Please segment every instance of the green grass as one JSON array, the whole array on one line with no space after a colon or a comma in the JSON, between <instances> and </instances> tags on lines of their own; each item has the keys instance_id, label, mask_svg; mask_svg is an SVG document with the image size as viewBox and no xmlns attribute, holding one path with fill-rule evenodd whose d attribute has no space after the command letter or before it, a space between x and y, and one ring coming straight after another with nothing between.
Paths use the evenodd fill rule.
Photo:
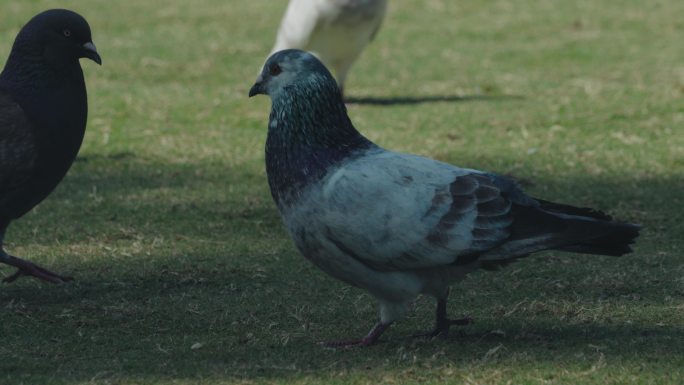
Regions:
<instances>
[{"instance_id":1,"label":"green grass","mask_svg":"<svg viewBox=\"0 0 684 385\"><path fill-rule=\"evenodd\" d=\"M420 297L410 315L383 335L382 343L364 350L323 350L315 342L366 333L378 314L372 297L322 274L299 255L284 230L267 189L262 156L270 101L264 97L248 99L246 94L273 41L285 1L145 1L65 0L59 5L80 11L90 22L104 66L83 61L89 90L90 114L88 130L80 156L59 188L41 205L9 228L7 250L77 278L73 283L53 287L28 278L0 287L0 384L213 384L220 383L351 384L385 383L470 384L684 384L684 52L682 48L684 1L565 1L393 0L381 33L351 71L347 89L353 98L466 97L462 100L385 105L353 104L348 109L359 130L386 148L422 154L460 165L510 174L532 183L526 189L538 197L600 208L620 218L645 225L635 253L619 259L544 252L496 273L476 273L453 288L449 311L453 316L470 314L477 322L445 342L409 338L432 325L433 301ZM46 0L5 3L0 14L0 55L4 60L17 30L33 14L56 5Z\"/></svg>"}]
</instances>

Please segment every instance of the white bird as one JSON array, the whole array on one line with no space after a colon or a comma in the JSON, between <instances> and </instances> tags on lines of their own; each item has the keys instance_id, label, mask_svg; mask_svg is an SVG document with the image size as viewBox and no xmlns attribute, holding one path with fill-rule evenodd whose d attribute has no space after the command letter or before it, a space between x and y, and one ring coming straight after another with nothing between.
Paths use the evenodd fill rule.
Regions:
<instances>
[{"instance_id":1,"label":"white bird","mask_svg":"<svg viewBox=\"0 0 684 385\"><path fill-rule=\"evenodd\" d=\"M286 49L299 49L309 51L315 55L329 68L334 69L339 87L343 91L349 69L365 47L374 37L379 29L386 10L387 0L290 0L288 7L281 22L275 44L271 53Z\"/></svg>"},{"instance_id":2,"label":"white bird","mask_svg":"<svg viewBox=\"0 0 684 385\"><path fill-rule=\"evenodd\" d=\"M380 320L364 338L354 340L331 342L327 346L364 346L374 343L388 326L402 317L413 299L420 294L432 295L438 302L435 328L429 335L447 336L450 325L468 323L467 319L450 321L446 316L446 304L450 285L477 268L496 269L537 251L555 250L602 255L620 256L631 251L630 245L638 235L640 226L615 221L600 211L550 202L528 196L509 178L472 169L465 169L423 157L384 150L361 135L353 126L332 75L314 56L300 50L285 50L270 56L249 95L268 94L272 101L266 149L266 168L271 192L289 232L301 253L325 272L345 282L369 291L380 302Z\"/></svg>"}]
</instances>

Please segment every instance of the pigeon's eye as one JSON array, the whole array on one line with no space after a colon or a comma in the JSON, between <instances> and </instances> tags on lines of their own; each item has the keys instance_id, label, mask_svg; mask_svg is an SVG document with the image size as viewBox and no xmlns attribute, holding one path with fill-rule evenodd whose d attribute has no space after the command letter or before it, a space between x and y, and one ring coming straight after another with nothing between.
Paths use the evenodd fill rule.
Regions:
<instances>
[{"instance_id":1,"label":"pigeon's eye","mask_svg":"<svg viewBox=\"0 0 684 385\"><path fill-rule=\"evenodd\" d=\"M72 33L71 32L69 29L64 29L62 32L65 37L70 37Z\"/></svg>"},{"instance_id":2,"label":"pigeon's eye","mask_svg":"<svg viewBox=\"0 0 684 385\"><path fill-rule=\"evenodd\" d=\"M277 64L271 64L269 68L269 73L271 76L275 76L279 75L282 71L281 67Z\"/></svg>"}]
</instances>

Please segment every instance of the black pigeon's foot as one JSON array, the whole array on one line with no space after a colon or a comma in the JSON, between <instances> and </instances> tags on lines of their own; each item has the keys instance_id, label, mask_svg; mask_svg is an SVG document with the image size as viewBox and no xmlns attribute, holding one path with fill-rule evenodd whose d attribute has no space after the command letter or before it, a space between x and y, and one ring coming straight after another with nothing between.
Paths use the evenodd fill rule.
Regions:
<instances>
[{"instance_id":1,"label":"black pigeon's foot","mask_svg":"<svg viewBox=\"0 0 684 385\"><path fill-rule=\"evenodd\" d=\"M349 340L329 341L320 343L320 345L330 348L341 348L364 347L372 345L376 343L380 336L392 323L385 324L379 321L371 330L366 336L360 339Z\"/></svg>"},{"instance_id":2,"label":"black pigeon's foot","mask_svg":"<svg viewBox=\"0 0 684 385\"><path fill-rule=\"evenodd\" d=\"M459 326L463 326L471 324L475 321L470 317L466 316L466 317L458 319L452 320L445 318L437 322L434 329L428 332L415 335L413 337L424 337L431 338L438 337L442 339L446 339L449 335L449 331L451 326L455 325Z\"/></svg>"},{"instance_id":3,"label":"black pigeon's foot","mask_svg":"<svg viewBox=\"0 0 684 385\"><path fill-rule=\"evenodd\" d=\"M10 283L23 276L32 276L41 280L53 283L64 283L73 280L73 277L63 276L54 273L42 267L25 260L15 257L6 254L2 260L5 263L15 267L18 269L15 273L7 277L2 280L3 283Z\"/></svg>"}]
</instances>

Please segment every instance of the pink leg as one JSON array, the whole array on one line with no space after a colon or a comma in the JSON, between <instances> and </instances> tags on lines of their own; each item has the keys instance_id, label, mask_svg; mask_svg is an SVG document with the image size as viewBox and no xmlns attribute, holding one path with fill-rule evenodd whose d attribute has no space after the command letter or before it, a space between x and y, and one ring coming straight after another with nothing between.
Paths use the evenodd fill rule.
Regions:
<instances>
[{"instance_id":1,"label":"pink leg","mask_svg":"<svg viewBox=\"0 0 684 385\"><path fill-rule=\"evenodd\" d=\"M392 323L385 324L381 322L377 322L374 326L366 336L360 339L351 340L331 341L320 343L326 347L339 348L362 347L369 346L373 344L378 340L381 335Z\"/></svg>"},{"instance_id":2,"label":"pink leg","mask_svg":"<svg viewBox=\"0 0 684 385\"><path fill-rule=\"evenodd\" d=\"M3 251L0 255L0 261L18 269L15 273L3 279L2 282L9 283L14 281L22 276L32 276L41 280L53 283L61 283L73 280L72 277L58 275L42 267L25 260L9 255Z\"/></svg>"}]
</instances>

